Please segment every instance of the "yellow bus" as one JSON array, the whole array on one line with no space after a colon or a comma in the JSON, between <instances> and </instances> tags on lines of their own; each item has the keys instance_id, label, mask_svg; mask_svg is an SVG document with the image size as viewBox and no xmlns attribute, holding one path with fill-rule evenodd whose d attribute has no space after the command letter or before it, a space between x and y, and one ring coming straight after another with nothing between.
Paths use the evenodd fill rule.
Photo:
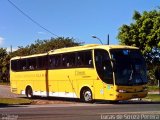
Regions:
<instances>
[{"instance_id":1,"label":"yellow bus","mask_svg":"<svg viewBox=\"0 0 160 120\"><path fill-rule=\"evenodd\" d=\"M77 98L81 99L85 102L90 102L94 100L108 100L113 101L126 100L134 98L142 98L147 96L147 81L146 66L145 61L138 48L129 46L113 45L106 45L91 44L87 45L53 50L43 54L38 54L27 56L20 56L12 58L10 62L10 72L11 92L18 94L24 94L30 98L34 96L58 97Z\"/></svg>"}]
</instances>

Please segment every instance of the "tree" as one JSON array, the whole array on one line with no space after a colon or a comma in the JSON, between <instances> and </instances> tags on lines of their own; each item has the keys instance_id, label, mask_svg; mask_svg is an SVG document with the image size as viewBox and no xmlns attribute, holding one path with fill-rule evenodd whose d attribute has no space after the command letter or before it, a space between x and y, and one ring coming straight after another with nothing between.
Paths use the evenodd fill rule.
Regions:
<instances>
[{"instance_id":1,"label":"tree","mask_svg":"<svg viewBox=\"0 0 160 120\"><path fill-rule=\"evenodd\" d=\"M10 61L11 57L18 56L22 56L36 54L48 52L48 51L60 48L69 47L78 46L82 44L83 43L74 42L76 41L72 38L68 38L68 37L66 38L61 37L57 38L52 38L49 40L39 40L35 41L35 44L27 45L26 47L20 46L19 46L18 50L15 51L11 53L7 53L7 50L3 48L0 48L0 81L2 80L4 82L9 82L9 69Z\"/></svg>"},{"instance_id":2,"label":"tree","mask_svg":"<svg viewBox=\"0 0 160 120\"><path fill-rule=\"evenodd\" d=\"M160 10L154 10L150 11L145 11L142 13L137 12L139 11L135 11L132 18L134 22L129 25L124 24L119 28L119 32L117 37L119 40L120 44L125 45L127 45L139 47L139 48L143 54L147 62L147 64L150 69L150 70L154 70L155 66L155 65L159 64L160 59Z\"/></svg>"},{"instance_id":3,"label":"tree","mask_svg":"<svg viewBox=\"0 0 160 120\"><path fill-rule=\"evenodd\" d=\"M149 12L145 11L141 14L139 12L135 11L133 17L134 22L129 25L125 25L125 24L120 27L119 30L118 36L117 36L121 44L130 45L134 46L139 47L141 51L145 54L151 52L152 52L153 48L160 48L160 11L154 10Z\"/></svg>"},{"instance_id":4,"label":"tree","mask_svg":"<svg viewBox=\"0 0 160 120\"><path fill-rule=\"evenodd\" d=\"M9 62L10 58L8 54L7 53L6 49L2 48L0 48L0 80L4 81L8 81L9 75Z\"/></svg>"},{"instance_id":5,"label":"tree","mask_svg":"<svg viewBox=\"0 0 160 120\"><path fill-rule=\"evenodd\" d=\"M38 40L34 42L36 43L29 45L25 46L27 47L20 46L18 50L13 52L11 55L14 56L21 56L35 54L43 53L47 52L51 50L58 49L58 48L71 47L81 45L81 43L75 42L76 41L72 38L68 38L68 37L66 38L61 37L57 38L52 38L49 40Z\"/></svg>"}]
</instances>

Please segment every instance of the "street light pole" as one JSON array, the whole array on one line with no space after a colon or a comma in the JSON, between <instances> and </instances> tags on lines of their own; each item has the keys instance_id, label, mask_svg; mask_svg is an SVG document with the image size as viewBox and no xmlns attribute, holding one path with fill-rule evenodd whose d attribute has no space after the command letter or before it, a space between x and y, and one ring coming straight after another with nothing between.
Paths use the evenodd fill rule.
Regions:
<instances>
[{"instance_id":1,"label":"street light pole","mask_svg":"<svg viewBox=\"0 0 160 120\"><path fill-rule=\"evenodd\" d=\"M107 40L107 45L109 45L109 35L108 33Z\"/></svg>"},{"instance_id":2,"label":"street light pole","mask_svg":"<svg viewBox=\"0 0 160 120\"><path fill-rule=\"evenodd\" d=\"M101 44L103 45L103 44L101 40L101 39L96 36L93 35L92 38L94 38L100 41Z\"/></svg>"}]
</instances>

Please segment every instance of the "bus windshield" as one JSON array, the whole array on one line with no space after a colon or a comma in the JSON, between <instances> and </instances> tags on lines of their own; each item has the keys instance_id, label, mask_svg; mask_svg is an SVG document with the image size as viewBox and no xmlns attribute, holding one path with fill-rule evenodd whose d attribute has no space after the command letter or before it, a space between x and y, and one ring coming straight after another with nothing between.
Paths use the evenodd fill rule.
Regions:
<instances>
[{"instance_id":1,"label":"bus windshield","mask_svg":"<svg viewBox=\"0 0 160 120\"><path fill-rule=\"evenodd\" d=\"M142 85L147 83L147 79L146 66L145 61L143 57L138 49L112 49L111 51L110 49L111 58L113 62L113 64L115 75L115 84L118 85L128 86L138 85Z\"/></svg>"}]
</instances>

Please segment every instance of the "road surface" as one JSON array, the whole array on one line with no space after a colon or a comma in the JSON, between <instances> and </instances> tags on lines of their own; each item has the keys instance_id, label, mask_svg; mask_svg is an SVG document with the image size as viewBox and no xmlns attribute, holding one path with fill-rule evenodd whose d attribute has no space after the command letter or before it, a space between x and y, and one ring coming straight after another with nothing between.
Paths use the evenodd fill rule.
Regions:
<instances>
[{"instance_id":1,"label":"road surface","mask_svg":"<svg viewBox=\"0 0 160 120\"><path fill-rule=\"evenodd\" d=\"M110 120L116 119L123 120L127 119L127 120L131 119L138 118L138 120L143 120L145 116L145 120L150 120L151 117L154 120L159 120L160 118L160 104L158 103L149 103L147 104L142 102L140 103L131 103L109 104L99 104L87 104L83 103L71 104L62 104L42 105L32 105L11 106L6 106L0 107L0 119L9 118L11 118L15 120L61 120L93 120L112 119Z\"/></svg>"},{"instance_id":2,"label":"road surface","mask_svg":"<svg viewBox=\"0 0 160 120\"><path fill-rule=\"evenodd\" d=\"M0 97L3 98L13 98L20 97L24 97L24 95L18 95L11 93L10 86L4 85L0 85Z\"/></svg>"},{"instance_id":3,"label":"road surface","mask_svg":"<svg viewBox=\"0 0 160 120\"><path fill-rule=\"evenodd\" d=\"M114 120L151 120L149 119L155 120L159 120L160 118L160 104L158 101L157 103L151 102L146 102L140 101L142 102L130 101L131 102L125 101L127 102L122 102L118 104L114 104L99 102L93 104L89 104L77 102L75 103L65 104L65 102L60 104L56 104L38 105L13 105L9 106L3 105L0 106L0 120L103 120L107 119ZM0 92L0 96L7 97L20 97L18 96L13 94L9 91L9 87L1 86Z\"/></svg>"}]
</instances>

